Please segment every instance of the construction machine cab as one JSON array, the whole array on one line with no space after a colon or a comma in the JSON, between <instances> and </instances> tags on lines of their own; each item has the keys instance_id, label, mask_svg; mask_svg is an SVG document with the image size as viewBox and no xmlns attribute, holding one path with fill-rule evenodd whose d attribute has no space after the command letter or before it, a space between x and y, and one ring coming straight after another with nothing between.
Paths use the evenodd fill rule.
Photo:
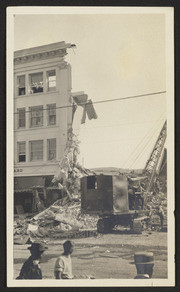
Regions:
<instances>
[{"instance_id":1,"label":"construction machine cab","mask_svg":"<svg viewBox=\"0 0 180 292\"><path fill-rule=\"evenodd\" d=\"M97 228L100 233L108 232L116 225L126 225L133 226L132 221L133 219L138 217L138 212L143 209L143 203L141 193L132 186L132 193L128 187L129 181L127 177L123 175L105 175L101 174L99 175L86 176L81 178L81 209L83 213L90 214L97 214L102 219L98 219Z\"/></svg>"},{"instance_id":2,"label":"construction machine cab","mask_svg":"<svg viewBox=\"0 0 180 292\"><path fill-rule=\"evenodd\" d=\"M81 207L84 213L88 213L90 214L95 213L100 215L104 214L113 214L119 212L121 213L128 212L129 208L128 195L128 182L126 177L122 176L102 175L98 175L88 176L81 178Z\"/></svg>"}]
</instances>

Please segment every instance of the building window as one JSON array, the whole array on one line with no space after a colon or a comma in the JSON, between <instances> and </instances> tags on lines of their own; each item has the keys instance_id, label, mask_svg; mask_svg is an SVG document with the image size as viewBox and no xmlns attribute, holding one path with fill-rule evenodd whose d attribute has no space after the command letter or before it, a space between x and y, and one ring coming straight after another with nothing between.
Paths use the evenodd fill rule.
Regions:
<instances>
[{"instance_id":1,"label":"building window","mask_svg":"<svg viewBox=\"0 0 180 292\"><path fill-rule=\"evenodd\" d=\"M47 146L48 150L48 160L52 160L56 158L56 138L52 138L54 139L49 139L47 140L48 144Z\"/></svg>"},{"instance_id":2,"label":"building window","mask_svg":"<svg viewBox=\"0 0 180 292\"><path fill-rule=\"evenodd\" d=\"M48 113L48 125L56 125L56 104L50 104L52 105L47 105Z\"/></svg>"},{"instance_id":3,"label":"building window","mask_svg":"<svg viewBox=\"0 0 180 292\"><path fill-rule=\"evenodd\" d=\"M18 142L18 162L25 162L26 160L26 143L24 142Z\"/></svg>"},{"instance_id":4,"label":"building window","mask_svg":"<svg viewBox=\"0 0 180 292\"><path fill-rule=\"evenodd\" d=\"M30 160L32 161L43 160L43 140L37 140L35 141L31 141L30 144Z\"/></svg>"},{"instance_id":5,"label":"building window","mask_svg":"<svg viewBox=\"0 0 180 292\"><path fill-rule=\"evenodd\" d=\"M50 91L55 91L56 89L56 71L54 70L50 70L52 71L48 71L47 74L47 90Z\"/></svg>"},{"instance_id":6,"label":"building window","mask_svg":"<svg viewBox=\"0 0 180 292\"><path fill-rule=\"evenodd\" d=\"M97 189L97 177L95 176L88 176L87 179L87 189Z\"/></svg>"},{"instance_id":7,"label":"building window","mask_svg":"<svg viewBox=\"0 0 180 292\"><path fill-rule=\"evenodd\" d=\"M43 92L43 72L39 72L41 73L37 73L31 74L29 75L30 89L30 93L33 94Z\"/></svg>"},{"instance_id":8,"label":"building window","mask_svg":"<svg viewBox=\"0 0 180 292\"><path fill-rule=\"evenodd\" d=\"M32 127L36 127L43 126L43 106L38 106L34 107L31 107L30 110L30 126Z\"/></svg>"},{"instance_id":9,"label":"building window","mask_svg":"<svg viewBox=\"0 0 180 292\"><path fill-rule=\"evenodd\" d=\"M25 127L25 108L20 108L22 109L18 109L18 127L20 128Z\"/></svg>"},{"instance_id":10,"label":"building window","mask_svg":"<svg viewBox=\"0 0 180 292\"><path fill-rule=\"evenodd\" d=\"M17 78L18 92L19 97L21 95L25 95L26 94L25 90L26 92L25 87L25 75L21 75L23 76L18 76Z\"/></svg>"}]
</instances>

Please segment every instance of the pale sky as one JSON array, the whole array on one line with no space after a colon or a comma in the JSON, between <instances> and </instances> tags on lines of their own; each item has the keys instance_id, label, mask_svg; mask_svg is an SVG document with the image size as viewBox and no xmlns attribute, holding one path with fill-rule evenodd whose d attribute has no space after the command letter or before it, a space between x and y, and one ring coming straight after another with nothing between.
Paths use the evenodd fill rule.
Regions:
<instances>
[{"instance_id":1,"label":"pale sky","mask_svg":"<svg viewBox=\"0 0 180 292\"><path fill-rule=\"evenodd\" d=\"M123 14L69 15L16 15L14 19L14 50L18 50L63 41L77 45L76 50L68 49L66 60L72 65L72 92L84 91L94 102L137 95L166 91L166 75L165 16L161 14ZM106 103L94 104L98 116L97 120L86 120L86 124L82 125L80 130L81 150L80 161L88 168L96 167L143 168L148 158L166 117L166 94L161 94L120 101L114 101Z\"/></svg>"}]
</instances>

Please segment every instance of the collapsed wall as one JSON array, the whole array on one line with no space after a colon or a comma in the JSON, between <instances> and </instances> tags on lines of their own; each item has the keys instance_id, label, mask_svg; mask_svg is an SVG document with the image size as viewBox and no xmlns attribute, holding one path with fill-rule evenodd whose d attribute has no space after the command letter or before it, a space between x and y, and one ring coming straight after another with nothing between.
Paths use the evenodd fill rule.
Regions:
<instances>
[{"instance_id":1,"label":"collapsed wall","mask_svg":"<svg viewBox=\"0 0 180 292\"><path fill-rule=\"evenodd\" d=\"M58 186L60 190L62 190L63 194L68 196L70 198L68 199L76 198L80 198L80 178L85 175L89 175L95 173L81 166L78 162L78 156L80 152L79 145L80 142L77 135L73 133L73 129L71 127L68 132L67 138L67 142L63 158L62 159L59 164L59 168L58 171L54 177L52 181L53 184Z\"/></svg>"}]
</instances>

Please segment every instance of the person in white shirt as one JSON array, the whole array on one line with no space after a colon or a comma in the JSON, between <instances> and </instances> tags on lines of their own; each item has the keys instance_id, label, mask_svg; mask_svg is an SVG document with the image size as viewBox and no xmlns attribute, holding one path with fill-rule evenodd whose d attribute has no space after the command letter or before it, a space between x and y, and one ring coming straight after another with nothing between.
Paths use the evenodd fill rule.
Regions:
<instances>
[{"instance_id":1,"label":"person in white shirt","mask_svg":"<svg viewBox=\"0 0 180 292\"><path fill-rule=\"evenodd\" d=\"M74 246L72 242L70 240L66 240L63 245L64 251L57 259L55 264L54 271L54 275L56 279L71 279L73 278L72 269L71 255L73 251Z\"/></svg>"}]
</instances>

